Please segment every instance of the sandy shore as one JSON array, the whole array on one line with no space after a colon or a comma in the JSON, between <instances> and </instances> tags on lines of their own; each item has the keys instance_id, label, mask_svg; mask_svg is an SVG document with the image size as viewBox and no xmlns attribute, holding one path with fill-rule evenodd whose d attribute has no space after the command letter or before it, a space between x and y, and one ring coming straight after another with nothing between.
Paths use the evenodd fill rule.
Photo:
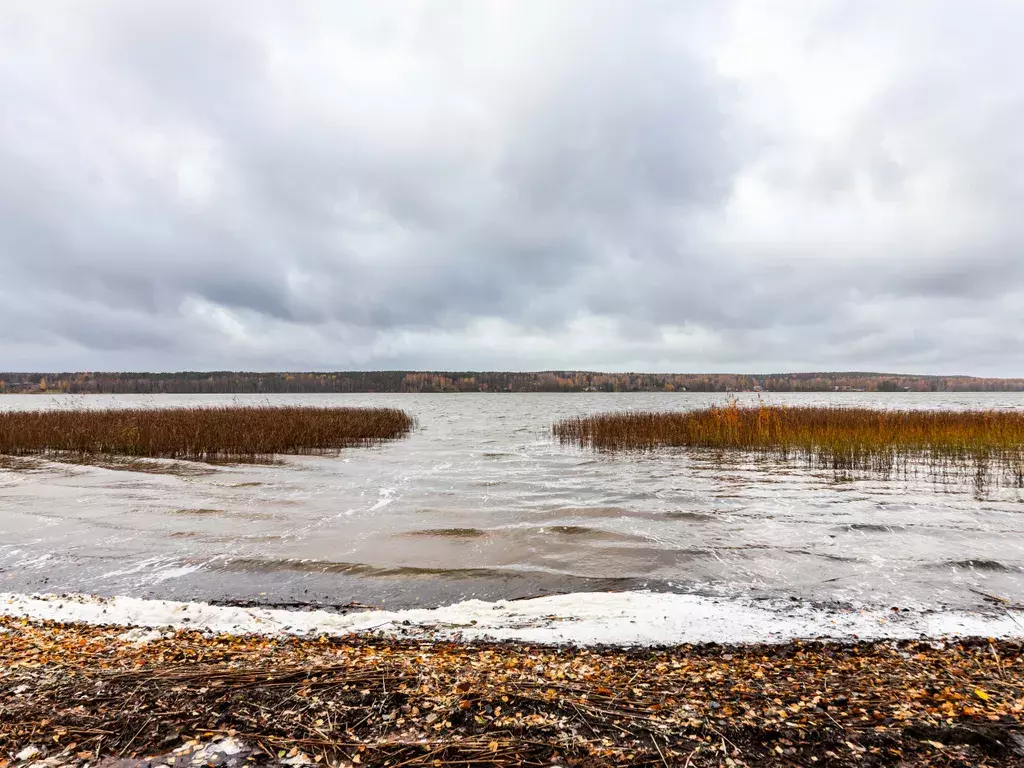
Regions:
<instances>
[{"instance_id":1,"label":"sandy shore","mask_svg":"<svg viewBox=\"0 0 1024 768\"><path fill-rule=\"evenodd\" d=\"M210 630L152 630L108 625L58 622L7 616L0 621L0 763L59 765L176 765L329 764L386 766L484 765L817 766L943 766L1024 765L1024 648L1019 640L971 639L941 641L803 642L680 645L662 649L411 640L354 635L227 634Z\"/></svg>"}]
</instances>

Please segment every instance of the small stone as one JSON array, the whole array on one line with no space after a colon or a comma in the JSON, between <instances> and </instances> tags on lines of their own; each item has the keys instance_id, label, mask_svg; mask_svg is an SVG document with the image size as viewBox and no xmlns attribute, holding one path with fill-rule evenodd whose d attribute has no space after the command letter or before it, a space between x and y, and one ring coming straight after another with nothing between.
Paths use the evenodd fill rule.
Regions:
<instances>
[{"instance_id":1,"label":"small stone","mask_svg":"<svg viewBox=\"0 0 1024 768\"><path fill-rule=\"evenodd\" d=\"M37 757L41 754L41 750L37 746L31 745L26 747L15 755L16 760L21 761L26 761L31 760Z\"/></svg>"},{"instance_id":2,"label":"small stone","mask_svg":"<svg viewBox=\"0 0 1024 768\"><path fill-rule=\"evenodd\" d=\"M233 738L229 737L221 741L217 746L217 750L228 755L236 755L242 751L242 745Z\"/></svg>"}]
</instances>

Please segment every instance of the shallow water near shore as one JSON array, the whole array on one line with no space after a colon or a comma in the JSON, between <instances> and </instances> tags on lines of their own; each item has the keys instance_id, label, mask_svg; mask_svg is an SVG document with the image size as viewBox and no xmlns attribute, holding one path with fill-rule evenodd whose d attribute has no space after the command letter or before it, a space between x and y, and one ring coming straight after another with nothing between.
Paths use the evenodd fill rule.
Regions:
<instances>
[{"instance_id":1,"label":"shallow water near shore","mask_svg":"<svg viewBox=\"0 0 1024 768\"><path fill-rule=\"evenodd\" d=\"M375 447L346 450L337 456L285 457L278 464L213 466L153 461L150 472L34 461L0 463L0 592L68 592L277 605L428 607L472 598L498 600L558 592L649 589L724 598L801 600L824 604L970 608L986 604L982 594L1024 600L1024 495L1016 488L992 487L979 494L970 483L937 484L927 477L851 481L794 463L694 452L607 455L560 445L551 438L551 423L563 417L621 409L689 409L726 401L727 396L692 393L617 394L303 395L281 396L3 396L0 408L163 407L241 403L395 406L407 410L419 423L410 438ZM890 408L1024 408L1024 394L763 394L766 403L837 404Z\"/></svg>"}]
</instances>

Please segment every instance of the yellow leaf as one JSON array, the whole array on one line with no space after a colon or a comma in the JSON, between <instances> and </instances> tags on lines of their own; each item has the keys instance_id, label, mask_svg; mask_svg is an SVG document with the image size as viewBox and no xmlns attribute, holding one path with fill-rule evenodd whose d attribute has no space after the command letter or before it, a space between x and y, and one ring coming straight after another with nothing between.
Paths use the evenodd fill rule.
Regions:
<instances>
[{"instance_id":1,"label":"yellow leaf","mask_svg":"<svg viewBox=\"0 0 1024 768\"><path fill-rule=\"evenodd\" d=\"M499 746L497 741L491 741L489 745L489 749L492 753L497 751Z\"/></svg>"},{"instance_id":2,"label":"yellow leaf","mask_svg":"<svg viewBox=\"0 0 1024 768\"><path fill-rule=\"evenodd\" d=\"M988 701L990 697L988 693L983 690L979 688L974 691L976 696L980 699L984 701Z\"/></svg>"}]
</instances>

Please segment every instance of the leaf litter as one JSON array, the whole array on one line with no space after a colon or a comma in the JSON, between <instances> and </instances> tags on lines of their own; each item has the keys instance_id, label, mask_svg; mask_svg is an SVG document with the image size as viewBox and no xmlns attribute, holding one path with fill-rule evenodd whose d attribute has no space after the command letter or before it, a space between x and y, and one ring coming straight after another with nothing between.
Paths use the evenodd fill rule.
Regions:
<instances>
[{"instance_id":1,"label":"leaf litter","mask_svg":"<svg viewBox=\"0 0 1024 768\"><path fill-rule=\"evenodd\" d=\"M804 642L764 645L685 645L668 648L561 647L513 643L467 643L394 640L364 634L338 638L214 634L192 630L150 632L142 643L120 628L5 617L0 619L0 768L18 764L152 766L216 765L503 766L788 766L1024 766L1024 648L1019 641L974 639L956 641Z\"/></svg>"}]
</instances>

